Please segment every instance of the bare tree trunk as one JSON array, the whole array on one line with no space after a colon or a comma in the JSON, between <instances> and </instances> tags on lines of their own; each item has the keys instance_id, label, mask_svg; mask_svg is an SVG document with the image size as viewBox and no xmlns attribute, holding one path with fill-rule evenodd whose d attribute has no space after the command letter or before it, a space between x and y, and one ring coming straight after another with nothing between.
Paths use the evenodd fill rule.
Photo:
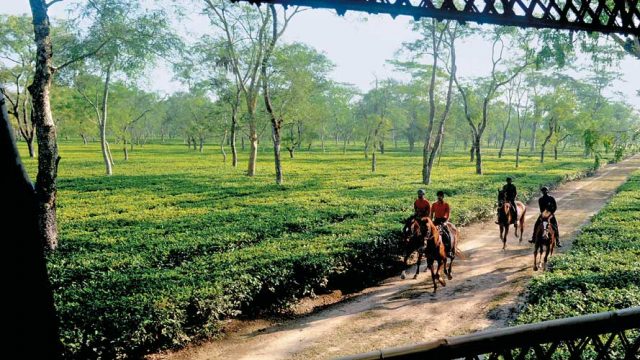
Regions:
<instances>
[{"instance_id":1,"label":"bare tree trunk","mask_svg":"<svg viewBox=\"0 0 640 360\"><path fill-rule=\"evenodd\" d=\"M114 162L110 147L110 145L107 141L106 143L106 147L108 156L108 160L112 167L113 167L115 163Z\"/></svg>"},{"instance_id":2,"label":"bare tree trunk","mask_svg":"<svg viewBox=\"0 0 640 360\"><path fill-rule=\"evenodd\" d=\"M49 245L50 238L45 237L46 233L41 231L41 202L22 164L13 135L0 84L0 167L3 173L0 189L5 206L3 217L5 223L20 232L5 233L5 252L10 255L13 261L11 267L16 276L8 276L4 286L6 306L9 310L4 320L7 327L11 328L5 340L10 344L28 353L30 357L38 359L62 359L62 348L58 331L58 323L51 285L48 275L43 244ZM34 14L34 23L37 33L42 30L43 24L47 26L46 33L48 39L48 23L44 1L31 0L31 4ZM35 94L38 90L37 85L32 89Z\"/></svg>"},{"instance_id":3,"label":"bare tree trunk","mask_svg":"<svg viewBox=\"0 0 640 360\"><path fill-rule=\"evenodd\" d=\"M483 174L481 151L481 134L479 134L476 139L474 148L475 152L476 164L476 174L480 175Z\"/></svg>"},{"instance_id":4,"label":"bare tree trunk","mask_svg":"<svg viewBox=\"0 0 640 360\"><path fill-rule=\"evenodd\" d=\"M520 153L522 138L522 128L519 129L516 150L516 160L515 167L518 168L519 168L519 163Z\"/></svg>"},{"instance_id":5,"label":"bare tree trunk","mask_svg":"<svg viewBox=\"0 0 640 360\"><path fill-rule=\"evenodd\" d=\"M545 139L543 143L541 148L540 161L542 163L544 162L544 158L545 150L546 146L553 135L555 126L553 125L554 120L550 118L549 123L549 133Z\"/></svg>"},{"instance_id":6,"label":"bare tree trunk","mask_svg":"<svg viewBox=\"0 0 640 360\"><path fill-rule=\"evenodd\" d=\"M45 0L29 0L33 18L34 36L36 47L36 61L33 81L28 87L33 105L32 120L37 132L38 150L38 171L35 186L38 220L38 228L41 232L40 237L44 240L47 247L52 250L56 248L58 240L56 216L57 172L60 159L58 151L56 130L51 111L49 95L53 73L52 48L50 33L50 24Z\"/></svg>"},{"instance_id":7,"label":"bare tree trunk","mask_svg":"<svg viewBox=\"0 0 640 360\"><path fill-rule=\"evenodd\" d=\"M35 155L33 144L33 137L26 139L26 141L28 149L29 157L34 159Z\"/></svg>"},{"instance_id":8,"label":"bare tree trunk","mask_svg":"<svg viewBox=\"0 0 640 360\"><path fill-rule=\"evenodd\" d=\"M112 175L113 170L111 158L109 154L106 136L106 127L108 116L108 102L109 90L111 71L111 64L107 65L104 87L102 99L101 118L99 122L99 129L101 145L101 149L105 165L106 175Z\"/></svg>"},{"instance_id":9,"label":"bare tree trunk","mask_svg":"<svg viewBox=\"0 0 640 360\"><path fill-rule=\"evenodd\" d=\"M85 134L81 134L81 137L83 141L83 145L87 145L88 144L88 140L86 135Z\"/></svg>"},{"instance_id":10,"label":"bare tree trunk","mask_svg":"<svg viewBox=\"0 0 640 360\"><path fill-rule=\"evenodd\" d=\"M374 147L374 150L372 154L371 166L371 170L374 174L376 171L377 165L376 152Z\"/></svg>"},{"instance_id":11,"label":"bare tree trunk","mask_svg":"<svg viewBox=\"0 0 640 360\"><path fill-rule=\"evenodd\" d=\"M283 184L283 175L281 161L281 128L282 122L274 119L271 120L275 122L272 128L272 137L274 148L274 165L276 173L276 182L279 186ZM269 107L271 107L270 100L269 101ZM267 97L270 95L266 95ZM290 156L293 157L293 155Z\"/></svg>"},{"instance_id":12,"label":"bare tree trunk","mask_svg":"<svg viewBox=\"0 0 640 360\"><path fill-rule=\"evenodd\" d=\"M126 162L129 158L128 155L127 140L125 139L123 139L123 147L124 155L124 159Z\"/></svg>"},{"instance_id":13,"label":"bare tree trunk","mask_svg":"<svg viewBox=\"0 0 640 360\"><path fill-rule=\"evenodd\" d=\"M204 142L204 138L203 136L199 136L199 152L202 153L203 153Z\"/></svg>"},{"instance_id":14,"label":"bare tree trunk","mask_svg":"<svg viewBox=\"0 0 640 360\"><path fill-rule=\"evenodd\" d=\"M365 136L364 147L364 151L365 159L368 159L369 157L368 153L369 147L369 136L368 134L366 138Z\"/></svg>"},{"instance_id":15,"label":"bare tree trunk","mask_svg":"<svg viewBox=\"0 0 640 360\"><path fill-rule=\"evenodd\" d=\"M302 138L302 125L300 121L297 121L297 133L298 137L297 144L297 149L300 150L301 150Z\"/></svg>"},{"instance_id":16,"label":"bare tree trunk","mask_svg":"<svg viewBox=\"0 0 640 360\"><path fill-rule=\"evenodd\" d=\"M531 131L530 150L531 152L535 152L536 148L536 139L538 123L535 119L532 123Z\"/></svg>"},{"instance_id":17,"label":"bare tree trunk","mask_svg":"<svg viewBox=\"0 0 640 360\"><path fill-rule=\"evenodd\" d=\"M227 131L225 128L224 132L220 147L221 148L221 152L223 156L223 163L226 163L227 156L225 151L224 146L227 136Z\"/></svg>"},{"instance_id":18,"label":"bare tree trunk","mask_svg":"<svg viewBox=\"0 0 640 360\"><path fill-rule=\"evenodd\" d=\"M250 136L249 140L250 142L250 150L248 166L247 173L248 176L255 176L256 172L256 166L258 150L258 138L257 133L253 132Z\"/></svg>"},{"instance_id":19,"label":"bare tree trunk","mask_svg":"<svg viewBox=\"0 0 640 360\"><path fill-rule=\"evenodd\" d=\"M512 95L509 95L509 100L508 105L509 107L507 120L506 124L503 129L502 137L498 155L498 158L502 158L505 144L505 141L507 137L507 132L511 121L512 107Z\"/></svg>"},{"instance_id":20,"label":"bare tree trunk","mask_svg":"<svg viewBox=\"0 0 640 360\"><path fill-rule=\"evenodd\" d=\"M472 142L472 144L470 148L470 162L474 162L475 158L475 142Z\"/></svg>"},{"instance_id":21,"label":"bare tree trunk","mask_svg":"<svg viewBox=\"0 0 640 360\"><path fill-rule=\"evenodd\" d=\"M237 151L236 138L237 120L236 116L232 117L232 122L230 139L230 143L232 155L232 165L233 167L237 167L238 159Z\"/></svg>"},{"instance_id":22,"label":"bare tree trunk","mask_svg":"<svg viewBox=\"0 0 640 360\"><path fill-rule=\"evenodd\" d=\"M295 147L287 147L287 149L290 155L290 158L293 159L294 157Z\"/></svg>"}]
</instances>

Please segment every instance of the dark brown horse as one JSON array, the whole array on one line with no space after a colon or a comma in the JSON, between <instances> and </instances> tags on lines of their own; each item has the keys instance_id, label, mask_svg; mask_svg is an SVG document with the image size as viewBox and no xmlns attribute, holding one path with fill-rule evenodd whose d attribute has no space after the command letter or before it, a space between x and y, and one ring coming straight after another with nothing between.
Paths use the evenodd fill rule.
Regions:
<instances>
[{"instance_id":1,"label":"dark brown horse","mask_svg":"<svg viewBox=\"0 0 640 360\"><path fill-rule=\"evenodd\" d=\"M522 238L524 229L524 222L526 211L525 205L519 201L515 201L516 209L515 220L513 215L512 205L506 198L506 193L500 189L498 199L499 199L498 210L498 221L500 228L500 238L503 243L503 251L506 247L506 243L510 225L513 224L515 228L514 236L518 237L518 226L520 226L519 242L522 242Z\"/></svg>"},{"instance_id":2,"label":"dark brown horse","mask_svg":"<svg viewBox=\"0 0 640 360\"><path fill-rule=\"evenodd\" d=\"M439 275L443 267L446 269L447 258L444 244L442 243L438 229L427 216L419 220L410 219L403 229L403 238L405 245L405 264L413 252L418 251L418 258L417 267L414 279L418 276L421 262L423 255L426 257L428 266L431 272L435 293L437 289L437 281L443 286L447 286L444 278ZM437 270L434 271L433 262L437 262ZM403 280L407 275L403 270L401 277Z\"/></svg>"},{"instance_id":3,"label":"dark brown horse","mask_svg":"<svg viewBox=\"0 0 640 360\"><path fill-rule=\"evenodd\" d=\"M542 267L543 271L546 270L547 261L549 256L553 254L556 242L556 232L553 226L551 225L550 220L553 214L545 210L541 215L541 222L537 229L534 229L535 248L534 249L534 271L537 271L539 267ZM543 250L545 251L544 260L542 266L540 263L542 259Z\"/></svg>"},{"instance_id":4,"label":"dark brown horse","mask_svg":"<svg viewBox=\"0 0 640 360\"><path fill-rule=\"evenodd\" d=\"M425 248L425 240L423 234L423 230L419 222L416 218L412 217L406 223L402 231L403 235L402 238L405 255L404 258L404 264L408 269L408 259L413 253L418 252L418 257L416 274L414 275L414 279L417 277ZM406 279L406 270L402 270L401 279Z\"/></svg>"}]
</instances>

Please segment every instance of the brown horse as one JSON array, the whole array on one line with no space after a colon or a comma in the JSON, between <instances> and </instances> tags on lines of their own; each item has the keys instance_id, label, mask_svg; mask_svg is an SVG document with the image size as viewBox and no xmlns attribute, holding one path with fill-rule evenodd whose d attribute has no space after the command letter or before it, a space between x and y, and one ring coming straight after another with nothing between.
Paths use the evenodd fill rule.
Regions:
<instances>
[{"instance_id":1,"label":"brown horse","mask_svg":"<svg viewBox=\"0 0 640 360\"><path fill-rule=\"evenodd\" d=\"M500 238L503 243L503 251L506 247L506 243L510 225L514 223L515 230L514 235L518 238L518 226L520 226L519 242L522 242L524 227L524 222L526 211L525 205L519 201L515 201L516 209L516 218L513 217L512 206L510 202L506 200L506 193L500 189L498 199L499 199L498 210L498 221L500 228Z\"/></svg>"},{"instance_id":2,"label":"brown horse","mask_svg":"<svg viewBox=\"0 0 640 360\"><path fill-rule=\"evenodd\" d=\"M542 258L543 249L545 251L544 260L542 266L543 271L546 270L547 261L549 256L553 254L556 242L556 231L550 223L550 219L554 215L545 210L541 215L541 222L537 229L534 229L535 248L534 249L534 271L537 271L540 266L540 262Z\"/></svg>"},{"instance_id":3,"label":"brown horse","mask_svg":"<svg viewBox=\"0 0 640 360\"><path fill-rule=\"evenodd\" d=\"M444 266L444 272L447 276L450 281L452 278L452 266L453 262L458 255L463 259L465 258L457 246L458 245L457 240L458 240L459 232L455 225L447 221L445 224L435 226L441 231L439 233L442 239L442 228L446 226L451 239L451 254L447 253L447 258L450 259L448 269Z\"/></svg>"},{"instance_id":4,"label":"brown horse","mask_svg":"<svg viewBox=\"0 0 640 360\"><path fill-rule=\"evenodd\" d=\"M425 248L425 240L423 234L423 230L419 222L416 218L412 217L406 223L402 230L403 236L402 238L403 242L403 246L405 251L404 262L405 267L408 267L408 259L414 252L418 251L418 257L416 274L414 275L414 279L417 277ZM401 279L406 279L406 270L403 270L401 274Z\"/></svg>"},{"instance_id":5,"label":"brown horse","mask_svg":"<svg viewBox=\"0 0 640 360\"><path fill-rule=\"evenodd\" d=\"M435 293L437 289L437 282L441 282L442 286L446 286L446 281L439 275L443 267L446 269L447 258L444 244L442 243L438 229L428 217L424 217L419 220L413 219L409 220L403 229L404 240L405 244L405 265L409 257L413 252L418 251L418 257L417 268L413 279L416 279L419 273L421 260L423 255L426 257L428 266L431 272ZM437 270L434 271L433 262L437 261ZM403 270L401 277L403 279L407 276Z\"/></svg>"}]
</instances>

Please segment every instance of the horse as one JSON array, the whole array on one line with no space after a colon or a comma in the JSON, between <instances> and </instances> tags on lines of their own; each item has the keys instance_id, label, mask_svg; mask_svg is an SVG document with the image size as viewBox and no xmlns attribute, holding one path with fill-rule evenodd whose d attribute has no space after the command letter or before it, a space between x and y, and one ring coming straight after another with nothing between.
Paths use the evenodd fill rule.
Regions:
<instances>
[{"instance_id":1,"label":"horse","mask_svg":"<svg viewBox=\"0 0 640 360\"><path fill-rule=\"evenodd\" d=\"M522 240L524 229L524 222L526 211L525 205L519 201L515 201L516 209L516 219L513 219L512 206L510 202L506 200L506 193L500 189L498 199L499 199L498 210L498 221L500 228L500 238L503 243L503 251L506 247L506 243L510 225L513 223L515 227L514 235L518 238L518 226L520 226L519 242L522 242Z\"/></svg>"},{"instance_id":2,"label":"horse","mask_svg":"<svg viewBox=\"0 0 640 360\"><path fill-rule=\"evenodd\" d=\"M422 228L419 221L415 217L411 217L405 224L402 230L402 238L405 252L404 261L405 268L408 268L408 259L414 252L418 251L418 257L416 274L414 275L414 279L416 279L419 272L420 265L425 247L425 240L422 234ZM401 279L406 279L406 270L403 270L401 274Z\"/></svg>"},{"instance_id":3,"label":"horse","mask_svg":"<svg viewBox=\"0 0 640 360\"><path fill-rule=\"evenodd\" d=\"M446 268L447 261L447 257L444 244L442 243L438 229L427 216L419 220L415 219L410 219L403 229L405 248L405 265L407 265L408 258L413 252L418 251L418 257L417 268L413 279L416 279L419 273L420 265L423 254L427 260L427 265L430 269L434 286L434 294L437 290L438 281L442 286L446 286L446 282L440 275L441 269ZM436 261L438 266L434 273L433 262ZM401 275L402 280L407 276L404 270Z\"/></svg>"},{"instance_id":4,"label":"horse","mask_svg":"<svg viewBox=\"0 0 640 360\"><path fill-rule=\"evenodd\" d=\"M463 255L457 247L458 243L457 244L459 234L458 230L453 223L447 222L441 225L436 225L442 238L443 227L446 226L450 236L451 246L451 252L446 254L449 261L449 266L444 268L444 272L447 276L450 281L452 278L452 265L457 255L464 259Z\"/></svg>"},{"instance_id":5,"label":"horse","mask_svg":"<svg viewBox=\"0 0 640 360\"><path fill-rule=\"evenodd\" d=\"M541 220L539 227L534 230L535 245L534 250L534 271L537 271L540 265L540 260L542 260L542 256L543 250L545 250L544 261L542 265L543 272L546 268L546 266L549 255L552 255L556 244L556 231L550 223L550 219L554 215L545 210L541 215Z\"/></svg>"}]
</instances>

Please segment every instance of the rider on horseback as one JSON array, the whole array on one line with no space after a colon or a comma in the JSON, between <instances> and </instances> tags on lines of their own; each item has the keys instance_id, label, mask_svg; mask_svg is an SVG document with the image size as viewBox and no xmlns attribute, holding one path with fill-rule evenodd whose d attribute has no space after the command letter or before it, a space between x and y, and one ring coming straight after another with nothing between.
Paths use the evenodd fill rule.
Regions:
<instances>
[{"instance_id":1,"label":"rider on horseback","mask_svg":"<svg viewBox=\"0 0 640 360\"><path fill-rule=\"evenodd\" d=\"M418 197L414 203L414 210L415 212L414 217L419 220L430 215L431 206L428 200L424 198L425 192L422 188L417 191Z\"/></svg>"},{"instance_id":2,"label":"rider on horseback","mask_svg":"<svg viewBox=\"0 0 640 360\"><path fill-rule=\"evenodd\" d=\"M515 203L517 195L517 191L516 186L512 182L512 178L507 176L506 181L507 183L504 185L502 190L505 196L505 200L509 202L511 206L512 218L512 223L516 225L517 219L517 208ZM498 208L498 217L500 212ZM496 221L496 224L499 224L499 221ZM504 199L499 199L500 202Z\"/></svg>"},{"instance_id":3,"label":"rider on horseback","mask_svg":"<svg viewBox=\"0 0 640 360\"><path fill-rule=\"evenodd\" d=\"M449 219L450 215L450 208L448 203L444 202L444 191L437 191L437 201L432 205L431 210L431 216L435 225L440 229L447 254L451 254L451 235L449 232L448 226L446 225Z\"/></svg>"},{"instance_id":4,"label":"rider on horseback","mask_svg":"<svg viewBox=\"0 0 640 360\"><path fill-rule=\"evenodd\" d=\"M561 247L559 239L559 234L557 220L554 214L557 209L557 205L555 200L553 196L548 195L549 188L545 187L542 187L541 190L543 196L538 199L541 216L540 214L534 226L534 230L532 238L529 242L534 243L540 225L542 221L542 214L545 210L552 214L549 220L555 232L556 236L556 246Z\"/></svg>"}]
</instances>

